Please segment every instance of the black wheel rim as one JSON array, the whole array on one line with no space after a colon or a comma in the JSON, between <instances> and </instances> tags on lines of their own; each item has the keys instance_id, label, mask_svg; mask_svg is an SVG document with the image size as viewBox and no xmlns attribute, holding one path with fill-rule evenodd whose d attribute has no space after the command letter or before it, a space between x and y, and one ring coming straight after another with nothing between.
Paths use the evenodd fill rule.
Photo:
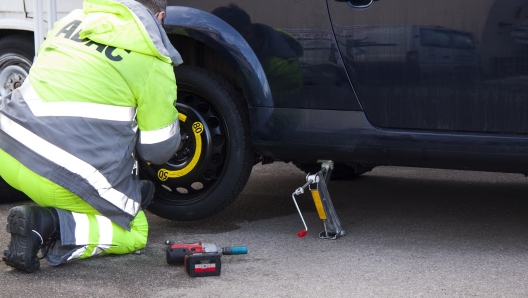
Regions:
<instances>
[{"instance_id":1,"label":"black wheel rim","mask_svg":"<svg viewBox=\"0 0 528 298\"><path fill-rule=\"evenodd\" d=\"M215 188L224 172L229 152L227 126L224 118L215 104L209 99L196 87L178 82L178 96L177 107L180 119L180 133L182 137L182 146L178 151L169 161L162 165L155 165L140 161L141 167L140 173L143 178L153 181L156 185L156 195L155 200L174 206L192 204L199 201Z\"/></svg>"}]
</instances>

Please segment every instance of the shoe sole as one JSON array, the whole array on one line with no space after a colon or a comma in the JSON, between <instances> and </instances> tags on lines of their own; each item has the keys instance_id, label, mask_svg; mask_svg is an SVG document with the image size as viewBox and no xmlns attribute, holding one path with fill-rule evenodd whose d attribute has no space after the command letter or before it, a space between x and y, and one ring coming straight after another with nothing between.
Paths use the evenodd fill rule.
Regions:
<instances>
[{"instance_id":1,"label":"shoe sole","mask_svg":"<svg viewBox=\"0 0 528 298\"><path fill-rule=\"evenodd\" d=\"M11 240L8 248L4 250L3 261L8 265L15 268L29 272L34 272L40 269L40 261L36 255L32 256L29 253L28 245L30 240L28 237L31 233L27 226L31 226L30 219L31 211L20 207L14 207L10 212L8 218L8 223L6 227L7 232L11 234Z\"/></svg>"}]
</instances>

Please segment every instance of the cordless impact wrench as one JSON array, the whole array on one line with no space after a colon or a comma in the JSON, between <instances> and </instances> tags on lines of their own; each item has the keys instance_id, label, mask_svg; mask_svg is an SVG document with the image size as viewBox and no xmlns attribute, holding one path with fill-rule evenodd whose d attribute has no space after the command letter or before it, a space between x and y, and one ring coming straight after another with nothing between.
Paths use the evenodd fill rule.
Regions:
<instances>
[{"instance_id":1,"label":"cordless impact wrench","mask_svg":"<svg viewBox=\"0 0 528 298\"><path fill-rule=\"evenodd\" d=\"M183 264L187 272L191 277L214 276L220 275L221 267L221 255L230 255L247 254L247 246L236 246L220 247L215 244L198 242L196 243L175 243L177 242L167 240L166 243L168 247L166 252L167 264Z\"/></svg>"}]
</instances>

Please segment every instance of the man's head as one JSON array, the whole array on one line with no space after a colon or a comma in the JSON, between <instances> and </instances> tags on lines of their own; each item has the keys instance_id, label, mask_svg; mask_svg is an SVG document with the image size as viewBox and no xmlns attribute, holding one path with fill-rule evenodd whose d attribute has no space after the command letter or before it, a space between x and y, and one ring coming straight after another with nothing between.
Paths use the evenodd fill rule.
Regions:
<instances>
[{"instance_id":1,"label":"man's head","mask_svg":"<svg viewBox=\"0 0 528 298\"><path fill-rule=\"evenodd\" d=\"M161 23L164 18L166 14L165 12L167 4L167 0L136 0L136 1L141 3L151 11L156 17L160 23Z\"/></svg>"}]
</instances>

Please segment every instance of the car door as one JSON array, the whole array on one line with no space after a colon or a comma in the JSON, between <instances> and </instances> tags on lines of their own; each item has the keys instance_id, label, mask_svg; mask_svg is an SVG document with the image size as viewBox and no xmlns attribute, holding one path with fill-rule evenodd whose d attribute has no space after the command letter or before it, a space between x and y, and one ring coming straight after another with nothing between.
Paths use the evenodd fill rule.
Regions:
<instances>
[{"instance_id":1,"label":"car door","mask_svg":"<svg viewBox=\"0 0 528 298\"><path fill-rule=\"evenodd\" d=\"M273 98L272 106L277 108L342 110L360 110L359 105L350 85L334 43L333 33L328 17L328 12L325 0L302 1L292 0L249 1L235 0L224 1L218 0L169 0L168 5L186 6L199 9L217 15L222 19L233 26L248 42L255 52L265 72ZM238 28L236 24L241 22L221 11L233 6L251 22L251 27Z\"/></svg>"},{"instance_id":2,"label":"car door","mask_svg":"<svg viewBox=\"0 0 528 298\"><path fill-rule=\"evenodd\" d=\"M422 130L509 133L528 133L528 0L470 0L464 1L446 0L442 1L424 0L382 0L371 2L362 0L346 1L327 0L332 23L342 57L356 93L368 119L376 127Z\"/></svg>"}]
</instances>

